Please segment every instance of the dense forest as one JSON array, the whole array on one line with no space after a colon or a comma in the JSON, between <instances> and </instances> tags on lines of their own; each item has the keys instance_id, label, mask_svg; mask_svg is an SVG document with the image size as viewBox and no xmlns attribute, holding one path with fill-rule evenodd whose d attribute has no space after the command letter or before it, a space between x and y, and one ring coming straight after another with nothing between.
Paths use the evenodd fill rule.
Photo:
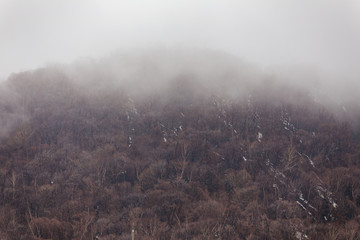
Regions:
<instances>
[{"instance_id":1,"label":"dense forest","mask_svg":"<svg viewBox=\"0 0 360 240\"><path fill-rule=\"evenodd\" d=\"M360 239L360 135L355 123L343 119L300 89L281 86L271 82L267 85L257 84L245 94L234 96L217 91L211 91L193 74L184 74L175 77L159 91L142 91L137 95L135 85L128 90L122 85L116 85L110 75L88 68L88 81L80 83L72 79L76 74L70 74L59 67L48 67L41 69L15 74L4 83L0 101L1 140L0 145L0 239L14 240L67 239L131 239L131 230L135 230L135 239ZM137 77L144 77L154 70L148 69Z\"/></svg>"}]
</instances>

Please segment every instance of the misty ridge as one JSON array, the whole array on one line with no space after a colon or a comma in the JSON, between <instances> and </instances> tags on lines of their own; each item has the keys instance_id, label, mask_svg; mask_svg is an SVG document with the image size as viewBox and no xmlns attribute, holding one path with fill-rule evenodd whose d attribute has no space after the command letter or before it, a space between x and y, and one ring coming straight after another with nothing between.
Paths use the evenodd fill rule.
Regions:
<instances>
[{"instance_id":1,"label":"misty ridge","mask_svg":"<svg viewBox=\"0 0 360 240\"><path fill-rule=\"evenodd\" d=\"M262 68L230 54L214 50L153 48L119 51L100 59L80 59L70 64L50 64L46 67L13 74L0 87L0 235L12 240L25 239L98 239L107 240L130 239L134 229L135 239L325 239L358 239L360 235L360 158L359 123L360 111L355 84L339 83L336 78L309 66L280 66L272 68Z\"/></svg>"},{"instance_id":2,"label":"misty ridge","mask_svg":"<svg viewBox=\"0 0 360 240\"><path fill-rule=\"evenodd\" d=\"M146 102L152 99L156 99L164 103L169 102L189 104L202 102L213 97L223 98L232 101L245 103L250 100L258 101L273 105L291 104L297 106L306 106L315 111L322 109L330 112L340 120L349 121L353 127L357 127L360 114L359 98L356 84L340 81L311 67L293 66L280 66L270 69L265 69L232 55L219 51L195 49L184 49L154 48L150 49L136 49L116 52L101 59L82 58L70 64L51 64L42 68L13 74L0 87L0 118L1 124L0 137L4 137L15 127L28 120L41 108L56 108L65 111L69 102L84 101L88 104L99 104L104 106L129 101Z\"/></svg>"}]
</instances>

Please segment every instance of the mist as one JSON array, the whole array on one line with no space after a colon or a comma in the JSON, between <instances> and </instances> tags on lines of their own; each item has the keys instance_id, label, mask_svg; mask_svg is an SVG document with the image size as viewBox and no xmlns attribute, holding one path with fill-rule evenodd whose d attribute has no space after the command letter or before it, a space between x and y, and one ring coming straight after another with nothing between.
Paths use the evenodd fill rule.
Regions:
<instances>
[{"instance_id":1,"label":"mist","mask_svg":"<svg viewBox=\"0 0 360 240\"><path fill-rule=\"evenodd\" d=\"M53 90L60 86L53 78L68 82L71 87L87 94L98 95L117 91L129 96L144 99L152 94L168 98L177 93L177 88L187 88L196 96L220 95L225 97L246 99L255 94L259 97L268 98L270 102L283 101L294 103L303 101L295 97L297 92L328 108L338 116L351 115L350 119L355 119L353 112L358 110L360 83L360 5L356 0L338 1L287 1L283 0L227 1L139 1L52 1L38 0L23 2L1 0L0 5L0 33L2 37L0 47L0 78L4 83L1 90L1 104L8 117L2 116L2 131L6 132L18 121L25 119L24 93L9 87L16 81L30 85L34 79L41 78L43 83L54 84Z\"/></svg>"},{"instance_id":2,"label":"mist","mask_svg":"<svg viewBox=\"0 0 360 240\"><path fill-rule=\"evenodd\" d=\"M20 1L1 0L0 5L0 35L2 36L0 48L0 78L5 79L12 73L41 67L45 64L55 62L68 63L83 57L103 57L119 49L155 47L193 47L224 51L266 68L280 67L309 66L337 76L329 81L351 83L359 79L360 45L360 5L357 0L335 1L316 0L318 1L274 0L237 1L229 0L220 2L216 1L140 1L84 1L57 0L49 2L44 0Z\"/></svg>"},{"instance_id":3,"label":"mist","mask_svg":"<svg viewBox=\"0 0 360 240\"><path fill-rule=\"evenodd\" d=\"M5 136L17 126L29 120L36 113L36 109L53 109L53 111L64 111L69 102L83 101L103 107L107 104L130 102L146 102L152 99L156 99L167 103L171 102L185 104L210 100L215 97L232 101L245 103L251 100L265 102L274 106L287 104L320 108L325 108L341 120L351 121L352 125L357 127L360 110L359 99L357 92L357 85L337 84L335 77L310 66L302 66L275 68L265 68L223 51L206 50L197 48L171 48L157 47L116 51L106 57L100 58L85 58L79 59L69 64L49 64L44 67L29 71L12 74L7 81L1 84L1 116L2 130L1 135Z\"/></svg>"}]
</instances>

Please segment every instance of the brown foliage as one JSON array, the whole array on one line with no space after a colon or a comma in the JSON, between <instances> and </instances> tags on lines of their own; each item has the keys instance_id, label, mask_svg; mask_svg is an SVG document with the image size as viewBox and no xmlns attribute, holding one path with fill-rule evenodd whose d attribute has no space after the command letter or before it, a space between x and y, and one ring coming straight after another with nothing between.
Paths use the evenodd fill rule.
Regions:
<instances>
[{"instance_id":1,"label":"brown foliage","mask_svg":"<svg viewBox=\"0 0 360 240\"><path fill-rule=\"evenodd\" d=\"M172 97L164 98L157 96L131 98L117 93L117 89L104 93L78 89L66 80L62 85L55 79L63 77L57 74L49 83L39 71L30 76L29 82L24 82L25 74L14 80L13 87L26 101L27 122L20 123L0 145L0 237L7 239L130 239L131 230L135 229L136 239L300 239L359 239L360 189L359 183L360 173L359 133L346 124L339 122L315 103L311 107L286 103L279 99L274 104L266 98L226 99L219 96L197 96L186 87L179 85L181 91ZM180 93L186 93L186 99Z\"/></svg>"}]
</instances>

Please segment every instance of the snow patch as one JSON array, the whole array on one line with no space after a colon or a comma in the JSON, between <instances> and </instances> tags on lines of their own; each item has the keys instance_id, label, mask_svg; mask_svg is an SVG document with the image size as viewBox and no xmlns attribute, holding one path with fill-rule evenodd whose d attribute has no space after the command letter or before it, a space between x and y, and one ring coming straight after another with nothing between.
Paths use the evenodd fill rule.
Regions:
<instances>
[{"instance_id":1,"label":"snow patch","mask_svg":"<svg viewBox=\"0 0 360 240\"><path fill-rule=\"evenodd\" d=\"M295 235L296 239L301 240L305 239L309 239L309 237L305 234L302 233L298 231L296 231Z\"/></svg>"},{"instance_id":2,"label":"snow patch","mask_svg":"<svg viewBox=\"0 0 360 240\"><path fill-rule=\"evenodd\" d=\"M303 154L309 161L311 165L315 168L315 164L314 163L310 158L308 155L304 154Z\"/></svg>"},{"instance_id":3,"label":"snow patch","mask_svg":"<svg viewBox=\"0 0 360 240\"><path fill-rule=\"evenodd\" d=\"M260 142L261 142L261 141L263 137L262 133L260 132L258 132L257 137L257 141Z\"/></svg>"}]
</instances>

